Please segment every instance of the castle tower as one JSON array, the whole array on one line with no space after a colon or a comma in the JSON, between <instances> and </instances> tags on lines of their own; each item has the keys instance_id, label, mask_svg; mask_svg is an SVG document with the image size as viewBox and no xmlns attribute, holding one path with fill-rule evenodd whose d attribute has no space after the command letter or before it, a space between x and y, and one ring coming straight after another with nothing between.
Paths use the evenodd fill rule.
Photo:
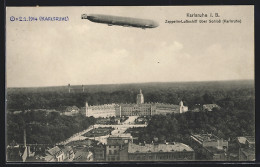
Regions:
<instances>
[{"instance_id":1,"label":"castle tower","mask_svg":"<svg viewBox=\"0 0 260 167\"><path fill-rule=\"evenodd\" d=\"M180 106L180 113L184 112L183 111L183 101L181 100L179 104Z\"/></svg>"},{"instance_id":2,"label":"castle tower","mask_svg":"<svg viewBox=\"0 0 260 167\"><path fill-rule=\"evenodd\" d=\"M70 84L68 84L68 89L70 94Z\"/></svg>"},{"instance_id":3,"label":"castle tower","mask_svg":"<svg viewBox=\"0 0 260 167\"><path fill-rule=\"evenodd\" d=\"M179 104L181 106L183 106L183 101L181 100Z\"/></svg>"},{"instance_id":4,"label":"castle tower","mask_svg":"<svg viewBox=\"0 0 260 167\"><path fill-rule=\"evenodd\" d=\"M85 104L86 112L86 117L88 117L88 104L87 100Z\"/></svg>"},{"instance_id":5,"label":"castle tower","mask_svg":"<svg viewBox=\"0 0 260 167\"><path fill-rule=\"evenodd\" d=\"M84 92L84 85L82 85L82 92Z\"/></svg>"},{"instance_id":6,"label":"castle tower","mask_svg":"<svg viewBox=\"0 0 260 167\"><path fill-rule=\"evenodd\" d=\"M140 88L140 92L137 96L136 103L139 104L143 104L144 102L144 97L142 93L142 91Z\"/></svg>"}]
</instances>

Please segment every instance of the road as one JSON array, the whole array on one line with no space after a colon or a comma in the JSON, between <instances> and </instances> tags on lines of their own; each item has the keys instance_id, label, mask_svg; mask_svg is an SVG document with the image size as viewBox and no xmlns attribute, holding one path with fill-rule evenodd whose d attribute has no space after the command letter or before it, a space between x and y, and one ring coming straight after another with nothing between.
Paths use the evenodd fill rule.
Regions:
<instances>
[{"instance_id":1,"label":"road","mask_svg":"<svg viewBox=\"0 0 260 167\"><path fill-rule=\"evenodd\" d=\"M137 116L129 116L127 120L126 120L121 124L125 124L123 125L128 124L134 124L135 122L134 121L139 117Z\"/></svg>"},{"instance_id":2,"label":"road","mask_svg":"<svg viewBox=\"0 0 260 167\"><path fill-rule=\"evenodd\" d=\"M93 125L91 126L87 129L84 130L80 132L75 134L66 140L56 144L57 145L65 145L72 141L81 140L85 139L84 136L81 136L93 129Z\"/></svg>"}]
</instances>

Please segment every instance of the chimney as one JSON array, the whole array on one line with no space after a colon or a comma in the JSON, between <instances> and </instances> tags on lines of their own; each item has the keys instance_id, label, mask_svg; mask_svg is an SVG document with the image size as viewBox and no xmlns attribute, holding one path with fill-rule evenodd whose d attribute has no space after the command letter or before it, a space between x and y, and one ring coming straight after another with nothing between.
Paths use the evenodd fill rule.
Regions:
<instances>
[{"instance_id":1,"label":"chimney","mask_svg":"<svg viewBox=\"0 0 260 167\"><path fill-rule=\"evenodd\" d=\"M24 127L24 147L26 147L26 129Z\"/></svg>"},{"instance_id":2,"label":"chimney","mask_svg":"<svg viewBox=\"0 0 260 167\"><path fill-rule=\"evenodd\" d=\"M82 92L84 92L84 85L82 85Z\"/></svg>"},{"instance_id":3,"label":"chimney","mask_svg":"<svg viewBox=\"0 0 260 167\"><path fill-rule=\"evenodd\" d=\"M70 94L70 84L68 84L68 89Z\"/></svg>"}]
</instances>

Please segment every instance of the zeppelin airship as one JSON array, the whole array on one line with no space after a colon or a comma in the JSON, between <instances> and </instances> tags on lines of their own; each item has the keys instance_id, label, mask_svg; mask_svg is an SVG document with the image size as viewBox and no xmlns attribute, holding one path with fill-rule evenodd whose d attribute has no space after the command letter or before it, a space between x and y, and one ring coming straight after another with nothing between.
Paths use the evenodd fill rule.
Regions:
<instances>
[{"instance_id":1,"label":"zeppelin airship","mask_svg":"<svg viewBox=\"0 0 260 167\"><path fill-rule=\"evenodd\" d=\"M159 26L160 25L156 22L152 20L135 18L127 17L116 16L108 15L96 14L92 14L86 15L88 14L82 14L81 19L87 19L93 22L106 24L110 26L115 25L127 27L135 27L144 29L147 28L154 28Z\"/></svg>"}]
</instances>

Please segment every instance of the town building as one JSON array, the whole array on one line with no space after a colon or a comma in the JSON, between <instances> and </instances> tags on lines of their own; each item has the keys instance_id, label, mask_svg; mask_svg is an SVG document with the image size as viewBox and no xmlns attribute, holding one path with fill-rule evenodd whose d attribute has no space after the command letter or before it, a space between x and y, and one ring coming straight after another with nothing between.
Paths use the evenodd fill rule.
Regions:
<instances>
[{"instance_id":1,"label":"town building","mask_svg":"<svg viewBox=\"0 0 260 167\"><path fill-rule=\"evenodd\" d=\"M115 112L116 104L112 103L114 104L107 104L101 105L89 106L87 102L86 103L86 116L88 117L92 116L96 118L101 117L110 117L117 116L114 114L116 114Z\"/></svg>"},{"instance_id":2,"label":"town building","mask_svg":"<svg viewBox=\"0 0 260 167\"><path fill-rule=\"evenodd\" d=\"M26 147L19 145L15 145L17 146L8 146L6 152L7 157L5 158L7 158L7 162L24 162L28 159L27 158L35 156L33 155L35 154L30 151L30 146L26 146Z\"/></svg>"},{"instance_id":3,"label":"town building","mask_svg":"<svg viewBox=\"0 0 260 167\"><path fill-rule=\"evenodd\" d=\"M95 160L93 158L93 154L92 152L87 149L89 148L84 148L75 152L75 156L73 160L75 162L87 162Z\"/></svg>"},{"instance_id":4,"label":"town building","mask_svg":"<svg viewBox=\"0 0 260 167\"><path fill-rule=\"evenodd\" d=\"M76 106L68 106L67 108L66 106L65 113L64 111L63 115L71 116L78 115L80 111L80 109Z\"/></svg>"},{"instance_id":5,"label":"town building","mask_svg":"<svg viewBox=\"0 0 260 167\"><path fill-rule=\"evenodd\" d=\"M89 106L87 102L86 103L86 108L85 106L86 111L86 115L87 117L92 116L97 118L98 117L110 117L114 116L118 117L127 116L150 116L160 114L164 115L172 113L183 113L188 111L188 107L184 105L182 101L180 101L179 105L160 103L144 103L144 97L141 89L140 92L137 96L136 100L136 104L109 104L101 105Z\"/></svg>"},{"instance_id":6,"label":"town building","mask_svg":"<svg viewBox=\"0 0 260 167\"><path fill-rule=\"evenodd\" d=\"M172 144L142 144L136 145L138 144L129 143L128 148L128 160L131 161L179 161L183 160L187 161L191 160L195 160L195 154L193 149L189 146L185 144L181 143L176 143L176 142Z\"/></svg>"},{"instance_id":7,"label":"town building","mask_svg":"<svg viewBox=\"0 0 260 167\"><path fill-rule=\"evenodd\" d=\"M227 160L228 142L228 141L223 140L212 134L195 134L191 135L191 146L195 151L198 159L207 160L213 160L218 161L223 160Z\"/></svg>"},{"instance_id":8,"label":"town building","mask_svg":"<svg viewBox=\"0 0 260 167\"><path fill-rule=\"evenodd\" d=\"M212 111L214 107L216 109L221 109L219 108L221 107L216 104L205 104L202 106L204 112L205 111Z\"/></svg>"},{"instance_id":9,"label":"town building","mask_svg":"<svg viewBox=\"0 0 260 167\"><path fill-rule=\"evenodd\" d=\"M241 137L239 137L238 136L237 141L239 145L239 161L254 161L255 159L255 137L251 136L245 136Z\"/></svg>"},{"instance_id":10,"label":"town building","mask_svg":"<svg viewBox=\"0 0 260 167\"><path fill-rule=\"evenodd\" d=\"M7 157L7 161L14 162L24 162L28 159L26 158L32 157L36 154L35 153L34 151L31 151L30 147L26 142L26 131L24 128L23 133L23 143L24 141L23 145L19 145L14 141L12 142L10 146L7 147L7 154L6 152Z\"/></svg>"},{"instance_id":11,"label":"town building","mask_svg":"<svg viewBox=\"0 0 260 167\"><path fill-rule=\"evenodd\" d=\"M119 161L123 159L127 159L127 157L121 157L128 154L123 152L126 151L127 151L128 143L132 143L133 142L133 138L130 133L126 133L127 134L112 135L107 138L106 153L106 161ZM123 149L124 151L122 151Z\"/></svg>"},{"instance_id":12,"label":"town building","mask_svg":"<svg viewBox=\"0 0 260 167\"><path fill-rule=\"evenodd\" d=\"M75 155L74 154L73 150L71 146L56 146L46 151L46 156L45 154L44 160L48 162L66 162L71 161L73 160Z\"/></svg>"},{"instance_id":13,"label":"town building","mask_svg":"<svg viewBox=\"0 0 260 167\"><path fill-rule=\"evenodd\" d=\"M64 158L64 152L57 146L54 147L46 151L46 155L44 159L46 160L44 161L51 162L63 162Z\"/></svg>"},{"instance_id":14,"label":"town building","mask_svg":"<svg viewBox=\"0 0 260 167\"><path fill-rule=\"evenodd\" d=\"M106 149L105 145L101 144L103 143L99 143L96 145L94 145L93 149L93 153L94 161L103 161L107 160L105 158L105 147Z\"/></svg>"},{"instance_id":15,"label":"town building","mask_svg":"<svg viewBox=\"0 0 260 167\"><path fill-rule=\"evenodd\" d=\"M69 162L73 161L73 160L75 156L74 152L71 146L59 146L63 153L64 153L64 157L63 161L65 162Z\"/></svg>"}]
</instances>

